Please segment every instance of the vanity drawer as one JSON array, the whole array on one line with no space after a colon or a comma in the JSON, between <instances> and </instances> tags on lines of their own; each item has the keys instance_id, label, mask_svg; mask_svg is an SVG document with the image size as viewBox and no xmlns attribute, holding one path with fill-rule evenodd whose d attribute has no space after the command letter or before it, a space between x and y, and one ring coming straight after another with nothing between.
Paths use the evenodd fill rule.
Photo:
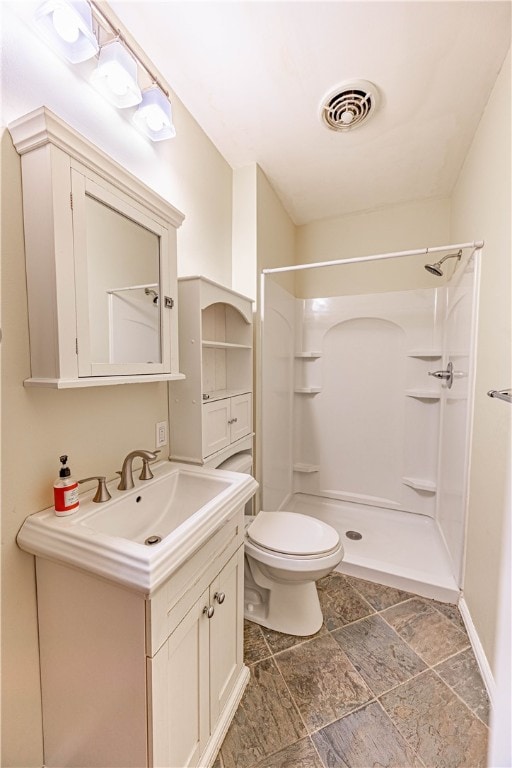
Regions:
<instances>
[{"instance_id":1,"label":"vanity drawer","mask_svg":"<svg viewBox=\"0 0 512 768\"><path fill-rule=\"evenodd\" d=\"M221 528L202 545L157 591L151 599L146 601L146 651L148 656L153 656L184 617L192 604L195 602L236 550L243 544L244 529L243 506L232 517L224 522Z\"/></svg>"}]
</instances>

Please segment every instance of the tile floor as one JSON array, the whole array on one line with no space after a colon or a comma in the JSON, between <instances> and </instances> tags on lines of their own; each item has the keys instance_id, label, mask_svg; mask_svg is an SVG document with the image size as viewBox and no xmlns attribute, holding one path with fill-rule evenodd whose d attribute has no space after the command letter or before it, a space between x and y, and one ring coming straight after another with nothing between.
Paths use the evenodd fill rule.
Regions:
<instances>
[{"instance_id":1,"label":"tile floor","mask_svg":"<svg viewBox=\"0 0 512 768\"><path fill-rule=\"evenodd\" d=\"M245 626L245 660L251 671L251 678L213 768L437 768L485 767L488 729L488 701L458 608L336 573L317 583L325 621L319 633L306 639L273 632L248 621Z\"/></svg>"}]
</instances>

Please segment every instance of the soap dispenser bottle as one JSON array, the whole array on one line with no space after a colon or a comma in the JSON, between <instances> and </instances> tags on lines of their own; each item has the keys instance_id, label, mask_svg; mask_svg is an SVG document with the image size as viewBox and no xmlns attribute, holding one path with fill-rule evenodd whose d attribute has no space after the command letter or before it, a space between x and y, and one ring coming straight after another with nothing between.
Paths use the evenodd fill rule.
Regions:
<instances>
[{"instance_id":1,"label":"soap dispenser bottle","mask_svg":"<svg viewBox=\"0 0 512 768\"><path fill-rule=\"evenodd\" d=\"M78 482L71 477L71 470L67 465L68 455L63 455L59 457L62 465L59 471L59 475L54 484L54 504L55 514L59 516L66 516L74 513L79 508L78 486Z\"/></svg>"}]
</instances>

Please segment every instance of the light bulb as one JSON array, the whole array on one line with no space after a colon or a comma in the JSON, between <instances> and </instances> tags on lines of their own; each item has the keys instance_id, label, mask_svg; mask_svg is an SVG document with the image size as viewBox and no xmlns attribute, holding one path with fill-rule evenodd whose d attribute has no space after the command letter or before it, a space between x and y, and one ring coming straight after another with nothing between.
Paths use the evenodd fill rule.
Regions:
<instances>
[{"instance_id":1,"label":"light bulb","mask_svg":"<svg viewBox=\"0 0 512 768\"><path fill-rule=\"evenodd\" d=\"M73 43L77 41L79 37L80 31L78 27L75 14L71 9L65 6L59 6L53 11L52 18L53 26L60 37L67 43Z\"/></svg>"},{"instance_id":2,"label":"light bulb","mask_svg":"<svg viewBox=\"0 0 512 768\"><path fill-rule=\"evenodd\" d=\"M128 90L128 85L125 73L116 68L112 67L107 76L108 88L117 96L123 96L127 94Z\"/></svg>"},{"instance_id":3,"label":"light bulb","mask_svg":"<svg viewBox=\"0 0 512 768\"><path fill-rule=\"evenodd\" d=\"M146 110L145 118L148 128L153 131L157 132L161 131L164 126L169 124L160 108L154 105L153 105Z\"/></svg>"}]
</instances>

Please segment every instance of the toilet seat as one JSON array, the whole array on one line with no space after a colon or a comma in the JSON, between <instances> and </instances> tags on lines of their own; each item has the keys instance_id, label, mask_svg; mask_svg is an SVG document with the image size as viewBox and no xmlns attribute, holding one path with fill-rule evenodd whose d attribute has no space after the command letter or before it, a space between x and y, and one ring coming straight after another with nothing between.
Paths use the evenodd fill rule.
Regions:
<instances>
[{"instance_id":1,"label":"toilet seat","mask_svg":"<svg viewBox=\"0 0 512 768\"><path fill-rule=\"evenodd\" d=\"M338 533L330 526L317 519L297 513L289 512L269 512L261 511L248 528L246 532L247 537L254 546L268 552L291 558L302 559L320 558L328 555L339 549L340 541Z\"/></svg>"}]
</instances>

